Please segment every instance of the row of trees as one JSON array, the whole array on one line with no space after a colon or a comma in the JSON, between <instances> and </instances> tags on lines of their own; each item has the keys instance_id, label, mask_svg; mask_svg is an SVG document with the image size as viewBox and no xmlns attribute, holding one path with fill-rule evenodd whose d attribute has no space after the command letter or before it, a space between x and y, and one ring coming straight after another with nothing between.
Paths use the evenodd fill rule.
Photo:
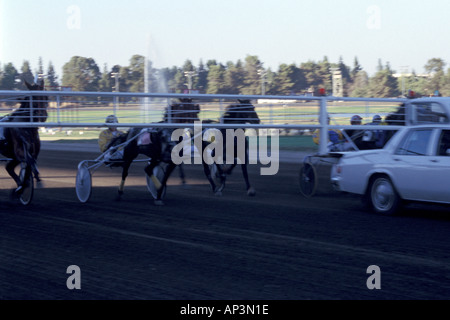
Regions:
<instances>
[{"instance_id":1,"label":"row of trees","mask_svg":"<svg viewBox=\"0 0 450 320\"><path fill-rule=\"evenodd\" d=\"M430 59L425 66L426 75L418 75L414 73L400 77L394 77L395 72L387 62L384 66L379 60L377 71L371 78L354 57L353 67L345 65L342 58L336 63L331 63L325 56L320 62L310 61L299 64L281 64L276 71L265 69L257 56L248 55L244 61L222 63L209 59L206 64L201 61L197 67L188 59L182 67L154 69L151 61L146 62L142 55L133 55L128 66L114 65L110 70L105 64L101 70L93 58L74 56L63 67L63 76L59 78L51 62L45 71L40 57L37 69L33 72L28 61L25 61L18 71L12 63L0 64L0 90L23 89L21 79L25 79L32 82L36 74L45 75L46 86L52 87L61 86L69 87L75 91L94 91L109 92L113 91L132 92L146 92L145 86L148 85L148 92L164 92L183 93L190 89L209 94L289 95L304 94L308 92L315 92L320 88L325 88L328 93L332 93L332 77L330 69L335 68L341 71L345 96L358 97L398 97L407 90L412 90L421 95L432 95L437 89L443 96L450 96L450 69L445 71L446 62L439 58ZM149 75L146 82L144 74Z\"/></svg>"}]
</instances>

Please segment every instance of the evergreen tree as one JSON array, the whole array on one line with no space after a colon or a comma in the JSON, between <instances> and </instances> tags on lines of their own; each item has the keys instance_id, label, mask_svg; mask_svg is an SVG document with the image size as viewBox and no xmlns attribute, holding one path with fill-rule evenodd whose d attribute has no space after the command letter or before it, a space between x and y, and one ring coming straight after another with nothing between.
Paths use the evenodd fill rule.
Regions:
<instances>
[{"instance_id":1,"label":"evergreen tree","mask_svg":"<svg viewBox=\"0 0 450 320\"><path fill-rule=\"evenodd\" d=\"M202 60L201 60L198 67L198 75L194 82L194 87L202 93L206 92L207 85L207 81L208 71L205 67Z\"/></svg>"},{"instance_id":2,"label":"evergreen tree","mask_svg":"<svg viewBox=\"0 0 450 320\"><path fill-rule=\"evenodd\" d=\"M378 59L378 61L377 70L376 68L377 72L379 72L383 70L382 60L380 59Z\"/></svg>"},{"instance_id":3,"label":"evergreen tree","mask_svg":"<svg viewBox=\"0 0 450 320\"><path fill-rule=\"evenodd\" d=\"M411 90L415 92L419 95L425 94L426 90L426 86L428 81L426 78L417 76L416 72L413 70L411 76L400 77L398 80L398 90L403 94L407 94L408 90Z\"/></svg>"},{"instance_id":4,"label":"evergreen tree","mask_svg":"<svg viewBox=\"0 0 450 320\"><path fill-rule=\"evenodd\" d=\"M207 94L218 94L223 93L224 85L224 79L225 69L223 65L219 64L217 65L211 65L209 70L207 80L208 78L208 83Z\"/></svg>"},{"instance_id":5,"label":"evergreen tree","mask_svg":"<svg viewBox=\"0 0 450 320\"><path fill-rule=\"evenodd\" d=\"M247 55L244 66L245 73L244 80L244 85L245 85L242 89L242 94L249 95L256 95L261 94L261 77L259 73L260 71L264 71L263 65L260 61L257 56Z\"/></svg>"},{"instance_id":6,"label":"evergreen tree","mask_svg":"<svg viewBox=\"0 0 450 320\"><path fill-rule=\"evenodd\" d=\"M294 95L304 89L306 82L303 75L302 71L297 67L293 64L288 65L286 64L281 64L275 77L275 82L274 87L271 89L281 95Z\"/></svg>"},{"instance_id":7,"label":"evergreen tree","mask_svg":"<svg viewBox=\"0 0 450 320\"><path fill-rule=\"evenodd\" d=\"M349 87L348 91L348 95L351 97L367 97L369 90L369 78L367 74L364 70L360 70L354 77L352 84Z\"/></svg>"},{"instance_id":8,"label":"evergreen tree","mask_svg":"<svg viewBox=\"0 0 450 320\"><path fill-rule=\"evenodd\" d=\"M325 56L323 60L324 61L319 62L317 66L318 66L318 71L317 69L319 80L320 78L320 86L326 88L327 92L331 92L332 90L332 78L330 70L331 66L329 62L327 57Z\"/></svg>"},{"instance_id":9,"label":"evergreen tree","mask_svg":"<svg viewBox=\"0 0 450 320\"><path fill-rule=\"evenodd\" d=\"M37 74L44 74L43 61L42 57L39 57L38 61L38 65Z\"/></svg>"},{"instance_id":10,"label":"evergreen tree","mask_svg":"<svg viewBox=\"0 0 450 320\"><path fill-rule=\"evenodd\" d=\"M183 70L181 69L176 68L176 73L174 74L173 83L173 92L176 93L184 93L187 89L187 84L186 77Z\"/></svg>"},{"instance_id":11,"label":"evergreen tree","mask_svg":"<svg viewBox=\"0 0 450 320\"><path fill-rule=\"evenodd\" d=\"M386 68L379 71L370 79L369 84L369 88L368 93L370 97L387 98L396 97L400 95L400 91L398 89L398 84L397 79L393 76L392 69L391 71L388 65Z\"/></svg>"},{"instance_id":12,"label":"evergreen tree","mask_svg":"<svg viewBox=\"0 0 450 320\"><path fill-rule=\"evenodd\" d=\"M145 81L144 77L145 69L145 57L141 55L134 55L130 60L130 64L127 70L128 73L126 77L126 86L130 92L145 92Z\"/></svg>"},{"instance_id":13,"label":"evergreen tree","mask_svg":"<svg viewBox=\"0 0 450 320\"><path fill-rule=\"evenodd\" d=\"M357 57L355 57L354 60L353 69L351 71L351 78L352 80L355 79L355 78L358 73L358 72L362 70L362 67L360 65Z\"/></svg>"},{"instance_id":14,"label":"evergreen tree","mask_svg":"<svg viewBox=\"0 0 450 320\"><path fill-rule=\"evenodd\" d=\"M309 61L301 64L300 67L305 78L306 86L308 89L311 88L315 90L320 86L321 80L318 73L318 68L317 64L313 61Z\"/></svg>"},{"instance_id":15,"label":"evergreen tree","mask_svg":"<svg viewBox=\"0 0 450 320\"><path fill-rule=\"evenodd\" d=\"M55 88L59 86L59 85L57 76L53 65L50 61L47 70L47 75L45 81L45 86L49 87L53 90L58 90Z\"/></svg>"},{"instance_id":16,"label":"evergreen tree","mask_svg":"<svg viewBox=\"0 0 450 320\"><path fill-rule=\"evenodd\" d=\"M349 83L352 81L352 77L351 72L349 67L345 65L341 56L337 66L341 72L342 77L343 81L344 87Z\"/></svg>"},{"instance_id":17,"label":"evergreen tree","mask_svg":"<svg viewBox=\"0 0 450 320\"><path fill-rule=\"evenodd\" d=\"M31 68L29 62L26 60L25 60L20 70L21 72L21 78L29 83L34 83L34 76L31 70ZM24 90L28 90L22 81L18 87Z\"/></svg>"},{"instance_id":18,"label":"evergreen tree","mask_svg":"<svg viewBox=\"0 0 450 320\"><path fill-rule=\"evenodd\" d=\"M7 64L3 66L2 77L1 75L0 82L0 89L3 90L13 90L17 88L16 78L17 80L19 75L19 74L17 70L12 63L7 63ZM21 78L19 82L22 82Z\"/></svg>"},{"instance_id":19,"label":"evergreen tree","mask_svg":"<svg viewBox=\"0 0 450 320\"><path fill-rule=\"evenodd\" d=\"M177 73L177 69L175 66L171 68L164 68L160 70L159 71L159 78L166 84L167 88L166 92L170 92L172 93L176 92L176 89L175 76Z\"/></svg>"},{"instance_id":20,"label":"evergreen tree","mask_svg":"<svg viewBox=\"0 0 450 320\"><path fill-rule=\"evenodd\" d=\"M228 61L226 69L224 76L224 87L222 93L229 94L240 94L242 89L244 86L244 70L240 60L235 64Z\"/></svg>"},{"instance_id":21,"label":"evergreen tree","mask_svg":"<svg viewBox=\"0 0 450 320\"><path fill-rule=\"evenodd\" d=\"M101 78L99 81L99 91L102 92L111 92L112 85L111 84L111 76L107 68L107 64L105 63L103 68L103 72L102 73Z\"/></svg>"}]
</instances>

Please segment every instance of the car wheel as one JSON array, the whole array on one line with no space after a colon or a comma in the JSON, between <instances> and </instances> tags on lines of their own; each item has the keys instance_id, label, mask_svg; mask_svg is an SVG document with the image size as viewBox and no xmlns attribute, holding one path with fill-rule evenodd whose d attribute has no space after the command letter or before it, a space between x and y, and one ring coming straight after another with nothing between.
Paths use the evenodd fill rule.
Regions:
<instances>
[{"instance_id":1,"label":"car wheel","mask_svg":"<svg viewBox=\"0 0 450 320\"><path fill-rule=\"evenodd\" d=\"M394 186L389 178L385 176L377 176L372 182L369 191L369 198L371 205L375 212L386 215L392 215L396 213L400 203L400 198Z\"/></svg>"}]
</instances>

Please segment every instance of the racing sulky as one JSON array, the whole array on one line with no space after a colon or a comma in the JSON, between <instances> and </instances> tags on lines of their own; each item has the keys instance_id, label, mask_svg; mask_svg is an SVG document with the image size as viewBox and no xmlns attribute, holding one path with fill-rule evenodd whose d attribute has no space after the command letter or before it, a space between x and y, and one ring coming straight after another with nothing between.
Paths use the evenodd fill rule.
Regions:
<instances>
[{"instance_id":1,"label":"racing sulky","mask_svg":"<svg viewBox=\"0 0 450 320\"><path fill-rule=\"evenodd\" d=\"M118 191L118 200L120 200L124 193L124 186L132 162L141 154L149 157L149 163L144 169L145 172L155 185L157 189L157 196L153 203L156 205L164 205L162 198L167 181L173 171L177 167L171 158L171 151L177 142L171 140L171 134L174 129L161 128L157 128L149 126L148 128L132 128L128 133L113 140L109 146L113 146L128 141L123 150L123 158L119 165L123 167L122 178ZM163 119L160 123L192 123L199 120L198 115L200 111L199 105L192 102L192 99L180 99L180 103L172 104L166 109ZM161 164L166 164L164 172L164 176L160 182L154 174L155 167ZM184 172L180 167L180 175L184 184Z\"/></svg>"}]
</instances>

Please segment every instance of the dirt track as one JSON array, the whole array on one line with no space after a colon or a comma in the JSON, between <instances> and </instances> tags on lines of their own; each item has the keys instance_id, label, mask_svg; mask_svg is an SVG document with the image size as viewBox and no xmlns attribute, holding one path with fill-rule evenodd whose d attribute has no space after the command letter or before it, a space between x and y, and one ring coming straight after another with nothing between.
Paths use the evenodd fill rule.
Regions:
<instances>
[{"instance_id":1,"label":"dirt track","mask_svg":"<svg viewBox=\"0 0 450 320\"><path fill-rule=\"evenodd\" d=\"M121 170L103 168L93 174L93 195L86 205L79 202L75 193L75 177L78 161L94 158L97 154L78 152L44 151L38 159L46 188L36 190L33 202L28 208L9 200L9 193L12 183L3 170L0 179L0 299L72 299L231 300L376 299L450 299L450 256L449 252L450 212L447 207L410 205L400 217L383 217L364 211L357 197L327 192L309 200L299 196L297 183L298 165L283 163L277 176L258 176L258 167L251 167L251 179L258 194L253 199L246 196L240 170L234 172L222 197L214 197L199 166L186 167L188 187L180 186L176 171L170 182L164 207L155 207L146 188L141 164L135 165L127 182L124 197L120 202L114 201ZM81 271L81 290L69 290L66 285L67 266L78 265ZM369 276L366 272L369 265L378 265L381 271L381 290L369 290L365 284Z\"/></svg>"}]
</instances>

